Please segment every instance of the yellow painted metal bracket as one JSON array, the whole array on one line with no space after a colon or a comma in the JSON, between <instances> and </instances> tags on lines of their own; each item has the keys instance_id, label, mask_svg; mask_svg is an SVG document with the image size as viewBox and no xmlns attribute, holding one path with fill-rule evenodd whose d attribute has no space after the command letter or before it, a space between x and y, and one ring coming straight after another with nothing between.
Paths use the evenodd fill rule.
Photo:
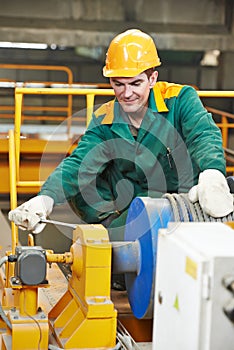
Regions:
<instances>
[{"instance_id":1,"label":"yellow painted metal bracket","mask_svg":"<svg viewBox=\"0 0 234 350\"><path fill-rule=\"evenodd\" d=\"M72 272L72 276L69 282L68 290L50 312L49 317L50 323L59 346L65 349L80 349L87 348L106 349L114 347L116 340L117 318L117 313L110 298L111 262L111 242L110 244L107 230L101 225L78 225L74 233L74 242L71 248L71 252L73 256Z\"/></svg>"},{"instance_id":2,"label":"yellow painted metal bracket","mask_svg":"<svg viewBox=\"0 0 234 350\"><path fill-rule=\"evenodd\" d=\"M49 284L31 286L16 284L15 285L11 284L12 291L11 292L14 296L14 305L8 311L7 315L11 328L9 327L6 332L1 335L1 350L24 350L26 349L35 350L39 349L44 350L48 350L49 340L49 328L48 317L38 306L38 287L49 287Z\"/></svg>"}]
</instances>

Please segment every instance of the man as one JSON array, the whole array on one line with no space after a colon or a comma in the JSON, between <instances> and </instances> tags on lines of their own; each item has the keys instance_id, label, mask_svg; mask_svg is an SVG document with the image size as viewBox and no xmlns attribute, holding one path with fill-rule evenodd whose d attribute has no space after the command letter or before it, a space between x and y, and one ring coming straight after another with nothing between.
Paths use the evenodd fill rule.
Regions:
<instances>
[{"instance_id":1,"label":"man","mask_svg":"<svg viewBox=\"0 0 234 350\"><path fill-rule=\"evenodd\" d=\"M70 156L64 159L49 177L38 195L9 213L9 218L22 228L39 234L45 225L40 222L40 217L44 218L50 214L54 206L68 201L75 212L87 223L101 223L109 227L110 240L122 240L128 207L135 196L161 197L165 192L189 192L189 197L192 202L198 201L205 212L214 217L226 216L233 211L233 198L229 190L225 177L225 162L220 131L202 104L196 92L192 87L164 82L157 82L158 74L155 68L161 64L153 39L147 34L137 29L133 29L117 35L112 41L109 47L103 72L104 76L109 78L116 98L97 109L89 126L78 146Z\"/></svg>"}]
</instances>

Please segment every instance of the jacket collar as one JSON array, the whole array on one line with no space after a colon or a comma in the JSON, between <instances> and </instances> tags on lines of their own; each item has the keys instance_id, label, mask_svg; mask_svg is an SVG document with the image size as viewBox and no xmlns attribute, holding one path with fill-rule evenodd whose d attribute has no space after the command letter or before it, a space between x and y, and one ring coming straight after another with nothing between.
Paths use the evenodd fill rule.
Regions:
<instances>
[{"instance_id":1,"label":"jacket collar","mask_svg":"<svg viewBox=\"0 0 234 350\"><path fill-rule=\"evenodd\" d=\"M151 89L151 90L149 98L149 108L152 109L153 112L159 112L159 113L163 112L167 112L169 111L166 105L160 89L157 83L156 83L153 89Z\"/></svg>"}]
</instances>

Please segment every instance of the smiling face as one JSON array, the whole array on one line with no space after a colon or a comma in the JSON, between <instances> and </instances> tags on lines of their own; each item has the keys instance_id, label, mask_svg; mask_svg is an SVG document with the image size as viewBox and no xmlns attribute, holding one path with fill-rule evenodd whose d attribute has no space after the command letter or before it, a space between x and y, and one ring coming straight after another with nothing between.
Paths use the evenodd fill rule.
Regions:
<instances>
[{"instance_id":1,"label":"smiling face","mask_svg":"<svg viewBox=\"0 0 234 350\"><path fill-rule=\"evenodd\" d=\"M139 114L143 116L145 112L145 107L147 107L150 90L155 84L157 80L158 75L158 71L153 71L149 78L145 72L144 72L134 77L116 77L110 78L110 83L113 89L114 89L115 95L117 99L124 111L132 116L135 114L139 115Z\"/></svg>"}]
</instances>

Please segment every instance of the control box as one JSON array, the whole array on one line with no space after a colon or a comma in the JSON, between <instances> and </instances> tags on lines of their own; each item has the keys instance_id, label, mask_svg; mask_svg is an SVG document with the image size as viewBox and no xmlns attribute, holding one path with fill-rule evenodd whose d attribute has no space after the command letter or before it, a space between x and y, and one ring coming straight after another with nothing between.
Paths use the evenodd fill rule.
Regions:
<instances>
[{"instance_id":1,"label":"control box","mask_svg":"<svg viewBox=\"0 0 234 350\"><path fill-rule=\"evenodd\" d=\"M228 288L226 281L234 281L234 230L226 224L219 222L191 222L186 223L169 223L168 228L159 230L158 239L156 275L154 302L153 350L165 350L169 349L180 350L234 350L234 324L232 318L234 319L234 294L232 288ZM229 308L233 304L233 311Z\"/></svg>"}]
</instances>

